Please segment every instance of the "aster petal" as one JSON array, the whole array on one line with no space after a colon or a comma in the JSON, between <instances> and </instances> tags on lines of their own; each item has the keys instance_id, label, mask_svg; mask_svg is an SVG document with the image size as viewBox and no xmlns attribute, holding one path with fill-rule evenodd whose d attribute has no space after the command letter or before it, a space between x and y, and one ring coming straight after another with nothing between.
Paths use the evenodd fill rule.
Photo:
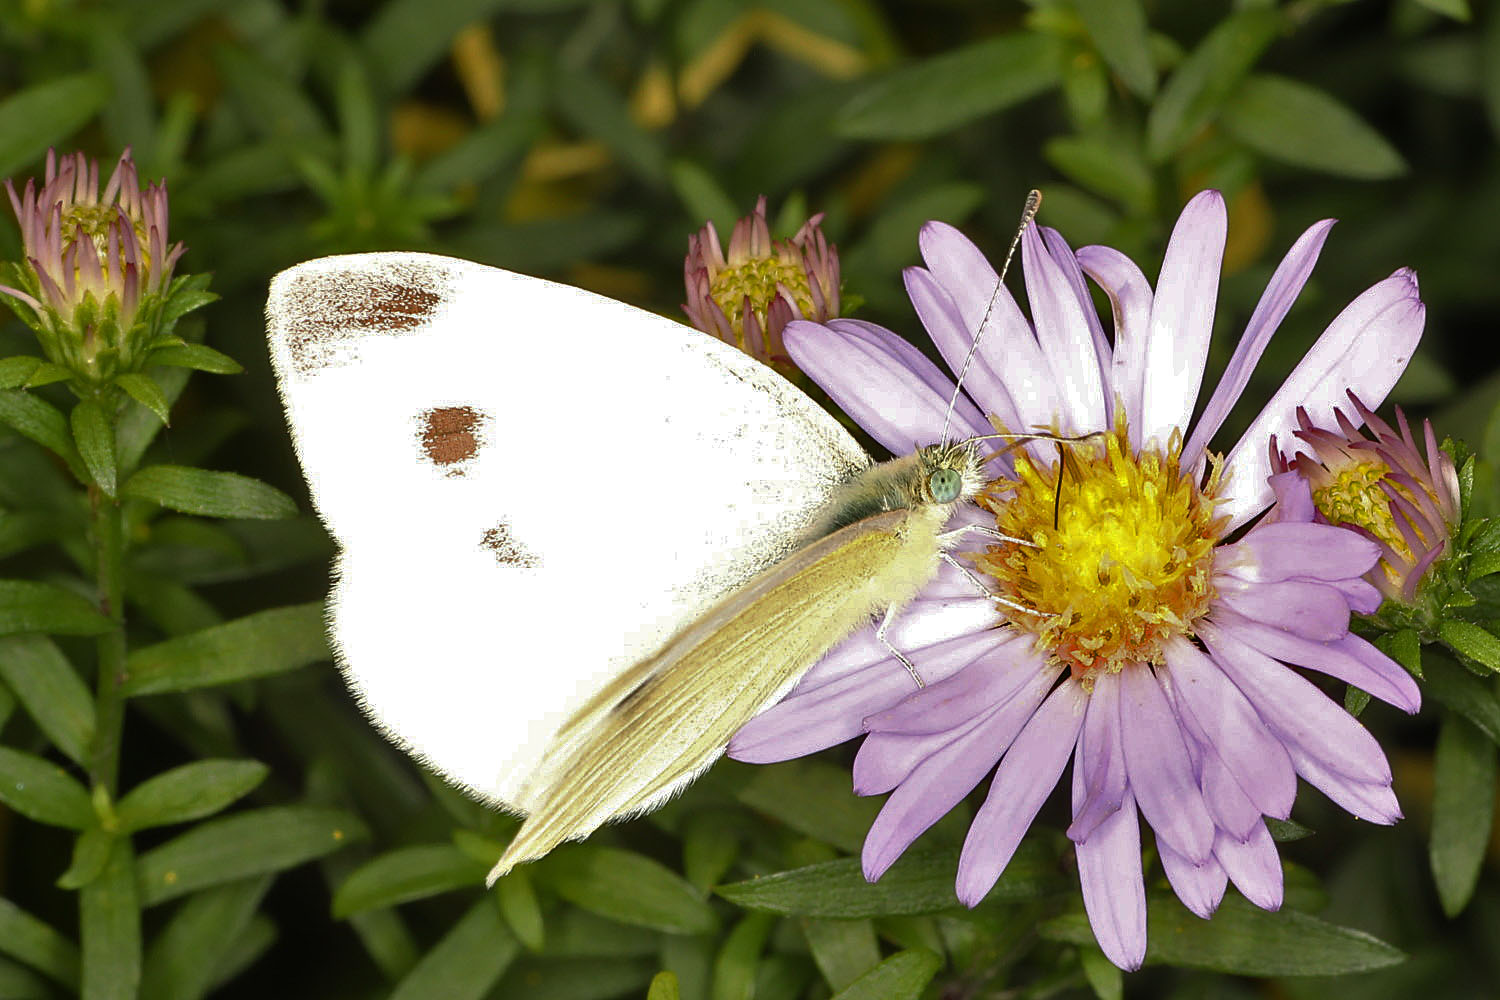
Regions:
<instances>
[{"instance_id":1,"label":"aster petal","mask_svg":"<svg viewBox=\"0 0 1500 1000\"><path fill-rule=\"evenodd\" d=\"M954 742L965 738L993 718L999 706L978 706L978 713L946 729L932 733L918 734L877 732L869 734L861 743L852 768L853 788L856 795L865 796L884 794L891 791L904 782L927 760ZM998 751L989 766L998 760Z\"/></svg>"},{"instance_id":2,"label":"aster petal","mask_svg":"<svg viewBox=\"0 0 1500 1000\"><path fill-rule=\"evenodd\" d=\"M1256 526L1237 543L1219 547L1214 554L1215 573L1226 573L1245 581L1274 582L1295 578L1336 581L1358 578L1378 562L1380 551L1378 545L1352 531L1326 524L1304 524L1283 521Z\"/></svg>"},{"instance_id":3,"label":"aster petal","mask_svg":"<svg viewBox=\"0 0 1500 1000\"><path fill-rule=\"evenodd\" d=\"M954 386L933 363L892 332L870 324L849 320L836 320L826 325L796 320L783 331L787 349L797 366L825 390L847 414L893 454L907 455L917 446L936 442L941 434ZM991 432L988 424L969 399L960 396L953 417L953 437L962 438Z\"/></svg>"},{"instance_id":4,"label":"aster petal","mask_svg":"<svg viewBox=\"0 0 1500 1000\"><path fill-rule=\"evenodd\" d=\"M1143 415L1141 405L1145 364L1145 350L1149 335L1153 296L1149 281L1133 261L1113 248L1098 245L1082 247L1076 254L1081 267L1106 293L1111 301L1114 319L1114 335L1109 376L1106 383L1112 395L1121 399L1127 419L1131 445L1138 447Z\"/></svg>"},{"instance_id":5,"label":"aster petal","mask_svg":"<svg viewBox=\"0 0 1500 1000\"><path fill-rule=\"evenodd\" d=\"M1312 501L1310 485L1305 478L1293 471L1268 476L1267 482L1275 501L1276 507L1272 515L1277 519L1269 523L1300 523L1313 522L1317 510ZM1271 441L1274 448L1275 437Z\"/></svg>"},{"instance_id":6,"label":"aster petal","mask_svg":"<svg viewBox=\"0 0 1500 1000\"><path fill-rule=\"evenodd\" d=\"M1144 664L1127 665L1121 672L1121 723L1128 778L1143 815L1156 832L1159 841L1166 841L1191 862L1199 862L1210 857L1214 825L1201 796L1178 721L1154 673Z\"/></svg>"},{"instance_id":7,"label":"aster petal","mask_svg":"<svg viewBox=\"0 0 1500 1000\"><path fill-rule=\"evenodd\" d=\"M1165 874L1176 895L1191 912L1204 919L1209 919L1220 905L1227 883L1227 875L1218 860L1211 854L1202 861L1195 864L1157 837L1157 849Z\"/></svg>"},{"instance_id":8,"label":"aster petal","mask_svg":"<svg viewBox=\"0 0 1500 1000\"><path fill-rule=\"evenodd\" d=\"M1105 426L1105 402L1100 361L1084 311L1084 305L1064 270L1047 249L1037 227L1028 227L1022 238L1022 258L1027 292L1038 340L1054 372L1067 374L1058 384L1063 404L1060 426L1063 433L1085 432Z\"/></svg>"},{"instance_id":9,"label":"aster petal","mask_svg":"<svg viewBox=\"0 0 1500 1000\"><path fill-rule=\"evenodd\" d=\"M1325 219L1315 224L1302 234L1285 256L1270 279L1220 380L1201 415L1182 453L1182 462L1186 468L1195 465L1241 395L1272 336L1292 306L1308 279L1335 220Z\"/></svg>"},{"instance_id":10,"label":"aster petal","mask_svg":"<svg viewBox=\"0 0 1500 1000\"><path fill-rule=\"evenodd\" d=\"M867 834L862 854L863 870L868 881L876 881L920 834L955 806L1008 750L1028 754L1016 735L1032 728L1027 722L1046 713L1035 714L1051 681L1036 677L1028 687L973 728L929 756L890 796ZM1055 783L1060 765L1043 794ZM959 881L963 882L963 863L961 859ZM981 823L977 818L969 838Z\"/></svg>"},{"instance_id":11,"label":"aster petal","mask_svg":"<svg viewBox=\"0 0 1500 1000\"><path fill-rule=\"evenodd\" d=\"M1392 825L1403 817L1398 801L1389 783L1372 783L1362 782L1339 773L1326 766L1327 762L1316 759L1293 744L1287 747L1298 773L1306 780L1339 806L1358 818L1381 825Z\"/></svg>"},{"instance_id":12,"label":"aster petal","mask_svg":"<svg viewBox=\"0 0 1500 1000\"><path fill-rule=\"evenodd\" d=\"M1237 635L1205 622L1199 622L1198 636L1205 641L1216 663L1248 699L1267 726L1278 736L1296 763L1298 752L1332 768L1335 772L1361 782L1389 784L1392 774L1383 752L1375 738L1348 713L1295 671L1241 640Z\"/></svg>"},{"instance_id":13,"label":"aster petal","mask_svg":"<svg viewBox=\"0 0 1500 1000\"><path fill-rule=\"evenodd\" d=\"M1064 768L1081 728L1087 696L1080 683L1070 677L1054 690L1022 730L998 768L987 797L970 828L961 852L956 887L959 900L969 907L977 905L997 881Z\"/></svg>"},{"instance_id":14,"label":"aster petal","mask_svg":"<svg viewBox=\"0 0 1500 1000\"><path fill-rule=\"evenodd\" d=\"M968 721L988 707L1007 701L1029 681L1045 673L1048 688L1058 672L1056 668L1048 669L1036 660L1028 664L1013 663L1009 658L991 657L975 662L956 674L915 692L898 704L865 720L865 728L871 733L932 734L947 731Z\"/></svg>"},{"instance_id":15,"label":"aster petal","mask_svg":"<svg viewBox=\"0 0 1500 1000\"><path fill-rule=\"evenodd\" d=\"M1214 853L1227 875L1250 902L1265 910L1278 910L1283 903L1284 875L1276 845L1264 823L1256 823L1246 836L1238 837L1221 830L1216 837Z\"/></svg>"},{"instance_id":16,"label":"aster petal","mask_svg":"<svg viewBox=\"0 0 1500 1000\"><path fill-rule=\"evenodd\" d=\"M1220 760L1259 812L1285 819L1289 815L1296 792L1296 777L1285 747L1266 726L1249 701L1212 661L1191 643L1178 638L1166 645L1165 654L1174 700L1187 709L1200 732L1193 734Z\"/></svg>"},{"instance_id":17,"label":"aster petal","mask_svg":"<svg viewBox=\"0 0 1500 1000\"><path fill-rule=\"evenodd\" d=\"M1143 963L1147 940L1146 909L1138 816L1133 798L1126 794L1119 809L1103 820L1086 841L1077 846L1076 854L1084 903L1095 938L1104 954L1117 966L1128 971L1138 969ZM1075 769L1074 798L1075 810L1081 807L1082 794Z\"/></svg>"},{"instance_id":18,"label":"aster petal","mask_svg":"<svg viewBox=\"0 0 1500 1000\"><path fill-rule=\"evenodd\" d=\"M1104 673L1096 678L1075 753L1074 816L1066 834L1078 844L1087 840L1098 826L1120 809L1128 793L1119 711L1119 674Z\"/></svg>"},{"instance_id":19,"label":"aster petal","mask_svg":"<svg viewBox=\"0 0 1500 1000\"><path fill-rule=\"evenodd\" d=\"M1274 583L1250 583L1231 576L1215 576L1214 583L1220 602L1243 616L1260 622L1273 623L1290 633L1321 641L1329 641L1348 632L1349 606L1342 593L1335 588L1311 581L1286 580Z\"/></svg>"},{"instance_id":20,"label":"aster petal","mask_svg":"<svg viewBox=\"0 0 1500 1000\"><path fill-rule=\"evenodd\" d=\"M1218 282L1227 232L1227 216L1223 196L1217 191L1204 191L1188 202L1176 223L1166 251L1153 303L1149 338L1146 346L1142 398L1142 442L1156 439L1164 444L1174 429L1186 429L1197 399L1206 362L1217 297Z\"/></svg>"},{"instance_id":21,"label":"aster petal","mask_svg":"<svg viewBox=\"0 0 1500 1000\"><path fill-rule=\"evenodd\" d=\"M1082 270L1075 253L1058 230L1044 226L1037 226L1038 230L1043 239L1050 254L1062 271L1080 305L1084 318L1088 325L1093 343L1095 355L1099 362L1102 383L1107 387L1112 360L1112 349L1098 316Z\"/></svg>"},{"instance_id":22,"label":"aster petal","mask_svg":"<svg viewBox=\"0 0 1500 1000\"><path fill-rule=\"evenodd\" d=\"M1214 820L1217 831L1216 838L1226 832L1235 837L1247 837L1254 826L1263 826L1261 812L1247 796L1217 753L1209 748L1204 751L1202 769L1202 788L1205 802ZM1287 770L1292 770L1289 760Z\"/></svg>"},{"instance_id":23,"label":"aster petal","mask_svg":"<svg viewBox=\"0 0 1500 1000\"><path fill-rule=\"evenodd\" d=\"M1234 472L1217 510L1231 517L1230 530L1253 517L1269 503L1270 491L1265 481L1272 469L1263 444L1273 433L1279 440L1291 440L1297 407L1303 406L1316 422L1333 424L1332 414L1352 391L1372 409L1379 405L1406 367L1422 335L1426 310L1418 295L1415 273L1402 268L1352 301L1328 327L1230 452L1225 466Z\"/></svg>"},{"instance_id":24,"label":"aster petal","mask_svg":"<svg viewBox=\"0 0 1500 1000\"><path fill-rule=\"evenodd\" d=\"M961 312L949 293L930 272L922 268L912 267L903 271L906 289L921 322L951 370L956 374L962 370L973 341L973 327L966 326ZM1020 430L1027 426L1012 401L1004 381L991 365L993 361L982 340L964 376L964 392L979 403L985 413L994 415L1008 427Z\"/></svg>"},{"instance_id":25,"label":"aster petal","mask_svg":"<svg viewBox=\"0 0 1500 1000\"><path fill-rule=\"evenodd\" d=\"M1321 672L1350 684L1408 713L1414 713L1420 709L1421 693L1417 683L1405 669L1361 637L1351 634L1330 642L1316 642L1287 633L1271 626L1239 619L1221 620L1222 615L1216 614L1214 620L1217 625L1249 645L1276 659Z\"/></svg>"},{"instance_id":26,"label":"aster petal","mask_svg":"<svg viewBox=\"0 0 1500 1000\"><path fill-rule=\"evenodd\" d=\"M1342 580L1329 581L1328 585L1337 588L1343 596L1351 611L1358 614L1373 614L1383 601L1379 589L1364 579L1355 578Z\"/></svg>"}]
</instances>

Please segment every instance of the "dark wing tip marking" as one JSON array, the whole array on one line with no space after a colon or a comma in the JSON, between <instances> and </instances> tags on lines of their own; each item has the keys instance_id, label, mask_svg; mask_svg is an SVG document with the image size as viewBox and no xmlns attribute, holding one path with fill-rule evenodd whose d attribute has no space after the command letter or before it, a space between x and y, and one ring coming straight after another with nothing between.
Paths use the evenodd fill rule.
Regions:
<instances>
[{"instance_id":1,"label":"dark wing tip marking","mask_svg":"<svg viewBox=\"0 0 1500 1000\"><path fill-rule=\"evenodd\" d=\"M482 537L481 547L491 551L498 563L528 569L541 567L541 560L512 535L509 525L503 522L487 530Z\"/></svg>"},{"instance_id":2,"label":"dark wing tip marking","mask_svg":"<svg viewBox=\"0 0 1500 1000\"><path fill-rule=\"evenodd\" d=\"M484 430L489 421L488 415L472 406L461 405L430 408L418 414L420 450L427 460L452 475L462 475L467 471L466 464L477 455L484 441Z\"/></svg>"},{"instance_id":3,"label":"dark wing tip marking","mask_svg":"<svg viewBox=\"0 0 1500 1000\"><path fill-rule=\"evenodd\" d=\"M282 306L275 310L292 365L300 375L337 362L341 350L351 342L368 335L395 336L415 330L440 310L448 285L447 276L440 268L411 263L387 262L381 265L337 269L299 269L287 274L275 292Z\"/></svg>"}]
</instances>

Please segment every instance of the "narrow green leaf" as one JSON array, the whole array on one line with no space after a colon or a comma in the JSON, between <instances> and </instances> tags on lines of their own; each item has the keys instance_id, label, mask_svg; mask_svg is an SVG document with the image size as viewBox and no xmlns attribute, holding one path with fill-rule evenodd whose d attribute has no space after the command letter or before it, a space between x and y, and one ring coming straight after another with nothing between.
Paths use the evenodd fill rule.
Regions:
<instances>
[{"instance_id":1,"label":"narrow green leaf","mask_svg":"<svg viewBox=\"0 0 1500 1000\"><path fill-rule=\"evenodd\" d=\"M778 820L794 830L825 842L847 853L858 854L870 826L881 807L880 800L854 796L848 770L816 759L802 759L752 769L749 782L736 792L736 798L744 804Z\"/></svg>"},{"instance_id":2,"label":"narrow green leaf","mask_svg":"<svg viewBox=\"0 0 1500 1000\"><path fill-rule=\"evenodd\" d=\"M153 940L145 958L142 979L142 995L157 1000L198 1000L208 993L217 969L227 958L247 929L272 881L268 875L231 883L201 892L184 901Z\"/></svg>"},{"instance_id":3,"label":"narrow green leaf","mask_svg":"<svg viewBox=\"0 0 1500 1000\"><path fill-rule=\"evenodd\" d=\"M248 793L260 784L270 771L264 763L252 760L209 760L196 761L156 775L131 789L116 806L116 816L122 831L129 832L146 828L185 822L213 815Z\"/></svg>"},{"instance_id":4,"label":"narrow green leaf","mask_svg":"<svg viewBox=\"0 0 1500 1000\"><path fill-rule=\"evenodd\" d=\"M835 133L848 138L895 140L932 137L1024 101L1057 86L1061 78L1062 48L1054 38L1036 33L1022 32L996 36L896 70L868 85L843 107L836 120Z\"/></svg>"},{"instance_id":5,"label":"narrow green leaf","mask_svg":"<svg viewBox=\"0 0 1500 1000\"><path fill-rule=\"evenodd\" d=\"M87 599L72 591L53 584L19 580L0 580L0 635L27 632L43 632L62 635L98 635L114 626Z\"/></svg>"},{"instance_id":6,"label":"narrow green leaf","mask_svg":"<svg viewBox=\"0 0 1500 1000\"><path fill-rule=\"evenodd\" d=\"M513 870L496 882L495 888L501 913L507 925L527 950L535 952L541 950L546 942L542 912L527 869L520 867Z\"/></svg>"},{"instance_id":7,"label":"narrow green leaf","mask_svg":"<svg viewBox=\"0 0 1500 1000\"><path fill-rule=\"evenodd\" d=\"M1123 973L1097 948L1082 947L1079 953L1080 963L1086 979L1098 1000L1123 1000Z\"/></svg>"},{"instance_id":8,"label":"narrow green leaf","mask_svg":"<svg viewBox=\"0 0 1500 1000\"><path fill-rule=\"evenodd\" d=\"M0 423L6 424L19 433L63 458L80 481L86 481L81 462L72 441L67 418L54 406L34 394L21 390L0 390Z\"/></svg>"},{"instance_id":9,"label":"narrow green leaf","mask_svg":"<svg viewBox=\"0 0 1500 1000\"><path fill-rule=\"evenodd\" d=\"M141 51L127 33L101 24L89 33L91 66L104 72L110 82L110 99L101 116L109 144L116 147L131 146L136 163L148 164L154 162L156 101L153 96Z\"/></svg>"},{"instance_id":10,"label":"narrow green leaf","mask_svg":"<svg viewBox=\"0 0 1500 1000\"><path fill-rule=\"evenodd\" d=\"M1107 64L1136 95L1149 101L1155 94L1157 83L1156 71L1150 45L1148 20L1141 0L1075 0L1075 6L1093 43Z\"/></svg>"},{"instance_id":11,"label":"narrow green leaf","mask_svg":"<svg viewBox=\"0 0 1500 1000\"><path fill-rule=\"evenodd\" d=\"M0 746L0 801L15 811L41 823L81 830L95 823L93 807L87 789L60 767L42 758L7 747Z\"/></svg>"},{"instance_id":12,"label":"narrow green leaf","mask_svg":"<svg viewBox=\"0 0 1500 1000\"><path fill-rule=\"evenodd\" d=\"M712 172L692 161L679 159L670 163L669 174L673 187L690 218L704 222L713 222L718 233L723 234L731 232L734 222L743 213L720 184Z\"/></svg>"},{"instance_id":13,"label":"narrow green leaf","mask_svg":"<svg viewBox=\"0 0 1500 1000\"><path fill-rule=\"evenodd\" d=\"M838 918L853 918L931 913L958 907L953 887L957 865L957 851L950 849L909 851L876 883L865 882L859 858L843 858L718 887L715 893L744 908L780 914ZM1034 898L1059 887L1060 879L1046 849L1034 841L1023 841L987 900L1013 900Z\"/></svg>"},{"instance_id":14,"label":"narrow green leaf","mask_svg":"<svg viewBox=\"0 0 1500 1000\"><path fill-rule=\"evenodd\" d=\"M100 875L81 890L80 904L82 1000L136 1000L141 971L141 945L140 908L137 897L132 849L128 837L114 840L108 864Z\"/></svg>"},{"instance_id":15,"label":"narrow green leaf","mask_svg":"<svg viewBox=\"0 0 1500 1000\"><path fill-rule=\"evenodd\" d=\"M1416 678L1423 679L1424 675L1423 669L1421 641L1415 629L1407 628L1392 632L1383 633L1375 639L1374 644L1383 652L1395 660Z\"/></svg>"},{"instance_id":16,"label":"narrow green leaf","mask_svg":"<svg viewBox=\"0 0 1500 1000\"><path fill-rule=\"evenodd\" d=\"M1211 922L1194 916L1174 898L1161 896L1148 897L1148 946L1146 962L1250 976L1338 975L1384 968L1405 961L1403 952L1362 931L1334 925L1292 909L1270 912L1259 909L1236 895L1226 897ZM1079 913L1050 920L1038 928L1043 938L1093 946L1094 937L1085 914Z\"/></svg>"},{"instance_id":17,"label":"narrow green leaf","mask_svg":"<svg viewBox=\"0 0 1500 1000\"><path fill-rule=\"evenodd\" d=\"M672 933L705 933L717 926L713 911L688 883L662 864L638 854L614 848L579 845L559 848L537 865L533 876L563 898L588 911L634 926L648 927Z\"/></svg>"},{"instance_id":18,"label":"narrow green leaf","mask_svg":"<svg viewBox=\"0 0 1500 1000\"><path fill-rule=\"evenodd\" d=\"M284 672L332 658L327 641L322 602L315 602L265 611L141 649L129 655L124 690L129 696L189 690Z\"/></svg>"},{"instance_id":19,"label":"narrow green leaf","mask_svg":"<svg viewBox=\"0 0 1500 1000\"><path fill-rule=\"evenodd\" d=\"M1237 11L1220 22L1176 69L1163 87L1147 118L1147 153L1152 162L1163 163L1184 146L1217 115L1220 109L1274 38L1283 24L1281 12L1273 7L1253 7Z\"/></svg>"},{"instance_id":20,"label":"narrow green leaf","mask_svg":"<svg viewBox=\"0 0 1500 1000\"><path fill-rule=\"evenodd\" d=\"M240 374L245 370L237 361L225 354L201 344L183 344L183 345L161 348L151 353L147 363L151 365L182 367L217 374Z\"/></svg>"},{"instance_id":21,"label":"narrow green leaf","mask_svg":"<svg viewBox=\"0 0 1500 1000\"><path fill-rule=\"evenodd\" d=\"M49 362L43 362L31 375L23 387L29 389L53 384L71 379L74 375L70 370L62 366Z\"/></svg>"},{"instance_id":22,"label":"narrow green leaf","mask_svg":"<svg viewBox=\"0 0 1500 1000\"><path fill-rule=\"evenodd\" d=\"M170 402L159 384L148 375L136 373L118 375L115 381L130 397L156 415L164 426L170 424Z\"/></svg>"},{"instance_id":23,"label":"narrow green leaf","mask_svg":"<svg viewBox=\"0 0 1500 1000\"><path fill-rule=\"evenodd\" d=\"M1477 726L1493 743L1500 744L1500 701L1486 684L1442 653L1425 658L1426 691L1443 706L1462 715Z\"/></svg>"},{"instance_id":24,"label":"narrow green leaf","mask_svg":"<svg viewBox=\"0 0 1500 1000\"><path fill-rule=\"evenodd\" d=\"M395 849L372 859L353 871L336 890L332 902L332 913L337 920L362 911L388 907L458 889L477 887L483 883L488 868L450 844L426 844Z\"/></svg>"},{"instance_id":25,"label":"narrow green leaf","mask_svg":"<svg viewBox=\"0 0 1500 1000\"><path fill-rule=\"evenodd\" d=\"M222 45L215 52L215 61L231 96L255 130L263 137L282 140L295 140L303 144L328 139L328 131L320 113L298 81L251 50L233 45Z\"/></svg>"},{"instance_id":26,"label":"narrow green leaf","mask_svg":"<svg viewBox=\"0 0 1500 1000\"><path fill-rule=\"evenodd\" d=\"M582 133L600 141L618 156L622 164L649 185L657 185L666 177L666 159L661 143L632 119L623 97L591 71L579 66L564 66L557 70L563 77L553 89L553 97L561 114Z\"/></svg>"},{"instance_id":27,"label":"narrow green leaf","mask_svg":"<svg viewBox=\"0 0 1500 1000\"><path fill-rule=\"evenodd\" d=\"M1467 23L1471 20L1472 16L1468 0L1416 0L1423 6L1431 10L1454 20Z\"/></svg>"},{"instance_id":28,"label":"narrow green leaf","mask_svg":"<svg viewBox=\"0 0 1500 1000\"><path fill-rule=\"evenodd\" d=\"M649 987L646 1000L680 1000L680 991L677 976L672 971L661 971L654 976Z\"/></svg>"},{"instance_id":29,"label":"narrow green leaf","mask_svg":"<svg viewBox=\"0 0 1500 1000\"><path fill-rule=\"evenodd\" d=\"M93 699L72 665L51 640L42 635L26 634L0 638L0 676L39 728L60 751L79 764L84 763L95 729L95 709Z\"/></svg>"},{"instance_id":30,"label":"narrow green leaf","mask_svg":"<svg viewBox=\"0 0 1500 1000\"><path fill-rule=\"evenodd\" d=\"M844 989L881 962L880 949L873 922L867 919L857 920L838 920L803 918L801 925L814 961L831 989L837 991Z\"/></svg>"},{"instance_id":31,"label":"narrow green leaf","mask_svg":"<svg viewBox=\"0 0 1500 1000\"><path fill-rule=\"evenodd\" d=\"M727 811L711 810L693 813L685 823L682 831L683 851L683 874L700 892L705 893L724 876L739 855L743 817Z\"/></svg>"},{"instance_id":32,"label":"narrow green leaf","mask_svg":"<svg viewBox=\"0 0 1500 1000\"><path fill-rule=\"evenodd\" d=\"M219 518L276 519L295 517L297 513L295 502L280 490L258 480L238 474L171 465L154 465L141 469L126 482L122 494L127 497L152 501L164 507L186 513Z\"/></svg>"},{"instance_id":33,"label":"narrow green leaf","mask_svg":"<svg viewBox=\"0 0 1500 1000\"><path fill-rule=\"evenodd\" d=\"M1442 906L1449 918L1457 916L1466 906L1475 889L1485 851L1488 845L1495 802L1497 748L1471 723L1456 714L1443 715L1435 751L1433 813L1429 850L1430 864Z\"/></svg>"},{"instance_id":34,"label":"narrow green leaf","mask_svg":"<svg viewBox=\"0 0 1500 1000\"><path fill-rule=\"evenodd\" d=\"M927 950L906 950L891 956L833 997L832 1000L917 1000L942 966L942 958Z\"/></svg>"},{"instance_id":35,"label":"narrow green leaf","mask_svg":"<svg viewBox=\"0 0 1500 1000\"><path fill-rule=\"evenodd\" d=\"M55 884L60 888L72 891L89 884L101 875L107 866L114 848L114 836L98 827L91 827L82 831L75 840L72 858L68 869L59 876Z\"/></svg>"},{"instance_id":36,"label":"narrow green leaf","mask_svg":"<svg viewBox=\"0 0 1500 1000\"><path fill-rule=\"evenodd\" d=\"M92 480L112 500L116 492L116 454L113 425L99 404L94 399L82 399L75 405L70 419L75 445Z\"/></svg>"},{"instance_id":37,"label":"narrow green leaf","mask_svg":"<svg viewBox=\"0 0 1500 1000\"><path fill-rule=\"evenodd\" d=\"M1406 173L1407 167L1399 153L1358 115L1326 93L1295 80L1271 75L1254 75L1245 80L1224 107L1222 119L1225 130L1252 149L1268 157L1297 166L1360 179L1384 179Z\"/></svg>"},{"instance_id":38,"label":"narrow green leaf","mask_svg":"<svg viewBox=\"0 0 1500 1000\"><path fill-rule=\"evenodd\" d=\"M209 988L211 995L231 981L236 979L257 962L274 946L279 935L277 925L266 915L257 913L247 924L243 932L228 942L228 946L213 972Z\"/></svg>"},{"instance_id":39,"label":"narrow green leaf","mask_svg":"<svg viewBox=\"0 0 1500 1000\"><path fill-rule=\"evenodd\" d=\"M76 945L48 924L23 910L7 899L0 898L0 954L8 955L42 972L71 990L78 986L80 954Z\"/></svg>"},{"instance_id":40,"label":"narrow green leaf","mask_svg":"<svg viewBox=\"0 0 1500 1000\"><path fill-rule=\"evenodd\" d=\"M0 359L0 389L7 390L17 389L27 385L30 378L43 363L43 359L27 355L19 355Z\"/></svg>"},{"instance_id":41,"label":"narrow green leaf","mask_svg":"<svg viewBox=\"0 0 1500 1000\"><path fill-rule=\"evenodd\" d=\"M367 827L355 816L342 810L308 806L285 806L250 810L203 822L182 835L141 855L137 867L142 904L149 906L207 887L259 874L281 871L332 853L368 835Z\"/></svg>"},{"instance_id":42,"label":"narrow green leaf","mask_svg":"<svg viewBox=\"0 0 1500 1000\"><path fill-rule=\"evenodd\" d=\"M439 942L429 950L390 995L389 1000L479 1000L487 995L519 953L520 946L503 924L494 901L486 895L470 908Z\"/></svg>"},{"instance_id":43,"label":"narrow green leaf","mask_svg":"<svg viewBox=\"0 0 1500 1000\"><path fill-rule=\"evenodd\" d=\"M0 177L10 176L38 158L51 146L61 146L68 137L81 128L104 106L110 95L109 83L102 74L87 73L62 77L15 92L0 102Z\"/></svg>"},{"instance_id":44,"label":"narrow green leaf","mask_svg":"<svg viewBox=\"0 0 1500 1000\"><path fill-rule=\"evenodd\" d=\"M356 175L367 175L375 169L380 155L380 115L368 76L357 52L352 46L343 46L338 53L336 84L335 90L344 167Z\"/></svg>"},{"instance_id":45,"label":"narrow green leaf","mask_svg":"<svg viewBox=\"0 0 1500 1000\"><path fill-rule=\"evenodd\" d=\"M712 1000L752 1000L755 990L757 967L775 921L770 915L751 913L744 917L729 933L715 960L711 993Z\"/></svg>"},{"instance_id":46,"label":"narrow green leaf","mask_svg":"<svg viewBox=\"0 0 1500 1000\"><path fill-rule=\"evenodd\" d=\"M127 473L138 465L145 450L164 428L164 421L150 408L133 399L125 407L119 419L116 437L119 469ZM181 368L157 368L154 380L163 393L169 405L179 397L185 388L190 376L189 370Z\"/></svg>"},{"instance_id":47,"label":"narrow green leaf","mask_svg":"<svg viewBox=\"0 0 1500 1000\"><path fill-rule=\"evenodd\" d=\"M1049 140L1045 146L1046 158L1059 170L1081 186L1138 211L1148 210L1155 199L1151 169L1136 147L1117 141L1107 141L1101 137L1066 136Z\"/></svg>"},{"instance_id":48,"label":"narrow green leaf","mask_svg":"<svg viewBox=\"0 0 1500 1000\"><path fill-rule=\"evenodd\" d=\"M1308 827L1291 820L1279 820L1272 817L1265 817L1264 821L1274 841L1281 843L1303 839L1312 835L1315 831Z\"/></svg>"},{"instance_id":49,"label":"narrow green leaf","mask_svg":"<svg viewBox=\"0 0 1500 1000\"><path fill-rule=\"evenodd\" d=\"M1500 671L1500 638L1478 625L1457 619L1446 619L1438 625L1438 635L1449 648L1463 657L1491 671Z\"/></svg>"}]
</instances>

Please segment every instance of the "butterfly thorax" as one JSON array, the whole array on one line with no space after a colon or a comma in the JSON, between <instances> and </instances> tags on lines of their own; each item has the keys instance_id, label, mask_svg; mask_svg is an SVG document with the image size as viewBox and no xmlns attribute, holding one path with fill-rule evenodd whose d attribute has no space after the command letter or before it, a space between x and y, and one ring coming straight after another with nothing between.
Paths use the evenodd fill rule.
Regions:
<instances>
[{"instance_id":1,"label":"butterfly thorax","mask_svg":"<svg viewBox=\"0 0 1500 1000\"><path fill-rule=\"evenodd\" d=\"M813 525L806 536L807 540L817 539L876 514L898 510L922 511L934 515L939 523L944 522L958 504L972 500L986 485L981 461L971 441L924 446L907 455L868 466L839 487L829 502L826 515Z\"/></svg>"}]
</instances>

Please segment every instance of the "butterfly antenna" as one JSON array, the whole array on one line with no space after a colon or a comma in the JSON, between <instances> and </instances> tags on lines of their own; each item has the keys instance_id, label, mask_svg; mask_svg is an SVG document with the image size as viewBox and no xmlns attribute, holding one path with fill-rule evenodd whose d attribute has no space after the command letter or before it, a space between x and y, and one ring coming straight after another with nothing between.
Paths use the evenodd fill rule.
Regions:
<instances>
[{"instance_id":1,"label":"butterfly antenna","mask_svg":"<svg viewBox=\"0 0 1500 1000\"><path fill-rule=\"evenodd\" d=\"M965 378L975 356L980 339L1001 293L1006 275L1025 230L1033 222L1042 202L1042 193L1034 188L1027 196L1019 225L998 276L996 286L959 372L955 389L945 416L940 441L947 443L948 431Z\"/></svg>"}]
</instances>

